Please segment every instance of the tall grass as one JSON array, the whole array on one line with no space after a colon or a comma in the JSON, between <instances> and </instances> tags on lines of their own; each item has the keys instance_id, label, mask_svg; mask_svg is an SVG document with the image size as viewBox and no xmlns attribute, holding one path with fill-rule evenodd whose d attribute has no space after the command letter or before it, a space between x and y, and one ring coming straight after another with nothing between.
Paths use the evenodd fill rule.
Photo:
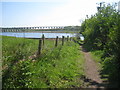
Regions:
<instances>
[{"instance_id":1,"label":"tall grass","mask_svg":"<svg viewBox=\"0 0 120 90\"><path fill-rule=\"evenodd\" d=\"M70 42L65 42L65 45L63 46L59 43L58 47L55 48L54 45L54 41L47 40L45 45L42 51L42 55L38 58L35 60L28 59L28 56L32 54L36 51L38 43L38 41L36 40L29 40L17 38L3 37L3 66L6 64L8 64L15 60L20 60L19 62L18 62L12 66L11 66L9 70L7 70L7 76L5 71L3 74L3 88L56 88L81 87L82 83L83 82L79 79L84 73L83 69L84 61L83 56L80 52L79 49L79 45L76 44L76 43L69 41ZM16 53L18 49L20 49L22 53L22 56ZM24 45L20 47L19 44L21 44L23 43ZM12 58L7 59L9 58L5 58L9 56L11 56ZM20 48L16 47L16 46L17 44L19 47ZM18 59L17 57L22 57ZM24 58L26 60L21 60Z\"/></svg>"},{"instance_id":2,"label":"tall grass","mask_svg":"<svg viewBox=\"0 0 120 90\"><path fill-rule=\"evenodd\" d=\"M29 58L27 57L35 53L37 50L38 41L36 40L31 40L20 38L11 37L3 36L2 39L3 37L2 42L2 54L3 58L2 56L3 64L3 65L10 64L10 62L14 62L19 60Z\"/></svg>"}]
</instances>

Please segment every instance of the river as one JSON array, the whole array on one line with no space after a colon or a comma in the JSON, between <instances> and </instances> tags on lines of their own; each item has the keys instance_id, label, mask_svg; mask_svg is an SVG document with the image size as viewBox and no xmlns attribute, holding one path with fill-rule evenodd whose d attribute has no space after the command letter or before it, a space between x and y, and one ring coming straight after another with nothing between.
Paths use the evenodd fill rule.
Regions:
<instances>
[{"instance_id":1,"label":"river","mask_svg":"<svg viewBox=\"0 0 120 90\"><path fill-rule=\"evenodd\" d=\"M75 37L75 32L74 34L68 33L30 33L31 32L20 33L16 32L18 33L14 32L2 32L0 35L7 36L19 37L30 38L41 38L42 36L42 34L45 34L43 35L47 38L56 38L57 35L59 38L62 38L62 36L68 37L67 36L71 37Z\"/></svg>"},{"instance_id":2,"label":"river","mask_svg":"<svg viewBox=\"0 0 120 90\"><path fill-rule=\"evenodd\" d=\"M62 38L62 36L68 37L67 36L71 37L75 37L77 35L74 33L41 33L37 32L38 33L33 32L35 33L27 32L16 32L18 33L14 32L3 32L1 33L0 34L0 35L7 36L18 37L31 38L41 38L42 36L42 34L44 34L45 38L56 38L57 35L59 38ZM84 40L84 38L80 33L80 36L81 40Z\"/></svg>"}]
</instances>

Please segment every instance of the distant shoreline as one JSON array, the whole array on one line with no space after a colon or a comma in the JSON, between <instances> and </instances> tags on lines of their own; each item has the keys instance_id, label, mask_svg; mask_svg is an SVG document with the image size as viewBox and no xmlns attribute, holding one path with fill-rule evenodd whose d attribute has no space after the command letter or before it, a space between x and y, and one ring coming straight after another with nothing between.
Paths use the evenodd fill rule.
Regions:
<instances>
[{"instance_id":1,"label":"distant shoreline","mask_svg":"<svg viewBox=\"0 0 120 90\"><path fill-rule=\"evenodd\" d=\"M78 32L68 31L25 31L26 34L27 33L76 33ZM13 32L16 33L24 33L24 32Z\"/></svg>"}]
</instances>

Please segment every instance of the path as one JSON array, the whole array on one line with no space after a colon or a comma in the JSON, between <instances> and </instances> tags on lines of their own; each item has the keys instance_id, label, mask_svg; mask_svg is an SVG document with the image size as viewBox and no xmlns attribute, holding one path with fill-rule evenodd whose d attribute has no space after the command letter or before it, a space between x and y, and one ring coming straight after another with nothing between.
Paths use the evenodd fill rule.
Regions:
<instances>
[{"instance_id":1,"label":"path","mask_svg":"<svg viewBox=\"0 0 120 90\"><path fill-rule=\"evenodd\" d=\"M94 60L92 58L90 54L90 52L88 52L81 47L82 49L82 53L84 54L85 62L85 74L86 76L84 81L88 83L88 86L86 87L93 88L104 88L103 83L102 85L102 80L101 79L98 71L99 71L98 67Z\"/></svg>"}]
</instances>

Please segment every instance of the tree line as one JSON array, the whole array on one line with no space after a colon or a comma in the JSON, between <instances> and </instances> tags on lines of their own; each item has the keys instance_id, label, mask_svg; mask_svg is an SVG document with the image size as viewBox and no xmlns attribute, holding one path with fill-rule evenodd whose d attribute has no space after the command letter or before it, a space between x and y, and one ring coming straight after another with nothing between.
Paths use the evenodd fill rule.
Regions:
<instances>
[{"instance_id":1,"label":"tree line","mask_svg":"<svg viewBox=\"0 0 120 90\"><path fill-rule=\"evenodd\" d=\"M120 15L117 9L116 8L117 4L108 4L100 3L100 6L96 8L98 9L98 10L96 14L89 17L87 15L87 19L82 23L80 33L82 33L83 34L85 38L84 43L84 47L88 48L87 49L87 50L92 51L97 50L102 51L101 60L102 65L103 63L103 69L104 73L108 74L109 76L109 81L113 81L116 86L119 86L120 82L120 64Z\"/></svg>"}]
</instances>

